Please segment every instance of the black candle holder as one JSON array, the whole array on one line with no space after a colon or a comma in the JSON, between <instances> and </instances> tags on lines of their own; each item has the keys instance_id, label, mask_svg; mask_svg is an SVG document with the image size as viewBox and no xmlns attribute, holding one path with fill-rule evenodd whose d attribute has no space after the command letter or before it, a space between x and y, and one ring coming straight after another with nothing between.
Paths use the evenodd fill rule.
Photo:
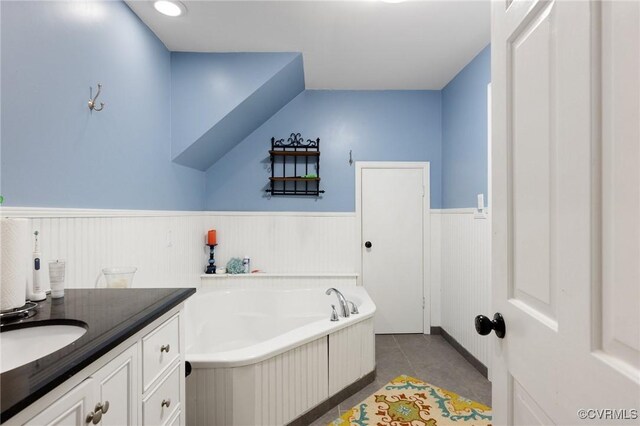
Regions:
<instances>
[{"instance_id":1,"label":"black candle holder","mask_svg":"<svg viewBox=\"0 0 640 426\"><path fill-rule=\"evenodd\" d=\"M215 244L211 245L207 244L209 246L210 250L210 258L209 258L205 273L208 274L215 274L216 272L216 268L214 254L214 249L217 244Z\"/></svg>"}]
</instances>

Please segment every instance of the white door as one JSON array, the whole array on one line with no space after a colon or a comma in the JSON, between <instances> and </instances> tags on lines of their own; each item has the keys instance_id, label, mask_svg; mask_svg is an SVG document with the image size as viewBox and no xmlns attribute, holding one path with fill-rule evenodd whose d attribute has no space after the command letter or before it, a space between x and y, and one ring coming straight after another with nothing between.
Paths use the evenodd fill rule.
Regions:
<instances>
[{"instance_id":1,"label":"white door","mask_svg":"<svg viewBox=\"0 0 640 426\"><path fill-rule=\"evenodd\" d=\"M516 425L637 424L640 405L640 131L640 2L516 1L492 2L492 194L493 208L492 271L494 312L501 312L507 327L505 339L494 338L493 383L494 423Z\"/></svg>"},{"instance_id":2,"label":"white door","mask_svg":"<svg viewBox=\"0 0 640 426\"><path fill-rule=\"evenodd\" d=\"M377 307L374 323L376 333L422 333L424 329L424 311L425 255L424 251L425 231L425 218L428 213L428 163L356 163L358 215L361 219L361 246L362 282L375 303Z\"/></svg>"}]
</instances>

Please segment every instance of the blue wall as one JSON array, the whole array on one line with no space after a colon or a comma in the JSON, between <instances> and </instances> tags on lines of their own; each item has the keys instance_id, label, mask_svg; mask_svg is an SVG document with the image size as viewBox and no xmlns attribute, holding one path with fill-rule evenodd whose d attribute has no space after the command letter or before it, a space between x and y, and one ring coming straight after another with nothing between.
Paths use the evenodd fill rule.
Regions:
<instances>
[{"instance_id":1,"label":"blue wall","mask_svg":"<svg viewBox=\"0 0 640 426\"><path fill-rule=\"evenodd\" d=\"M11 2L1 1L1 179L5 205L20 206L153 209L202 209L204 196L204 173L170 163L170 52L123 2ZM95 86L98 81L104 84L101 100L106 103L104 111L91 113L87 107L90 86Z\"/></svg>"},{"instance_id":2,"label":"blue wall","mask_svg":"<svg viewBox=\"0 0 640 426\"><path fill-rule=\"evenodd\" d=\"M452 208L473 207L477 205L477 193L485 194L485 205L487 202L487 160L488 156L487 143L487 86L491 80L490 71L490 46L486 46L442 91L442 208Z\"/></svg>"},{"instance_id":3,"label":"blue wall","mask_svg":"<svg viewBox=\"0 0 640 426\"><path fill-rule=\"evenodd\" d=\"M236 145L204 173L172 162L171 126L173 121L174 134L188 135L177 146L212 126L184 107L198 92L198 85L177 88L173 72L188 79L194 61L215 62L223 56L177 53L172 55L123 2L2 2L1 7L1 112L0 189L5 198L5 205L91 208L340 211L354 211L355 169L347 163L349 149L359 161L431 161L431 208L474 207L477 192L487 194L487 133L486 86L490 79L490 48L486 48L441 91L304 91ZM221 122L248 102L244 102L267 85L269 72L288 77L293 91L280 90L282 81L264 96L271 104L257 102L258 107L242 110L247 133L278 107L303 87L299 54L264 54L261 71L239 65L256 60L257 55L229 54L224 64L216 63L216 75L233 68L237 84L210 87L218 103L207 115ZM322 140L322 186L327 192L321 198L267 197L268 146L271 136L286 137L293 131ZM91 113L86 106L89 88L99 81L105 84L101 100L107 103L104 111Z\"/></svg>"},{"instance_id":4,"label":"blue wall","mask_svg":"<svg viewBox=\"0 0 640 426\"><path fill-rule=\"evenodd\" d=\"M305 89L302 57L301 53L196 53L172 52L171 57L171 83L172 87L171 110L172 155L175 162L202 170L207 169L233 147Z\"/></svg>"},{"instance_id":5,"label":"blue wall","mask_svg":"<svg viewBox=\"0 0 640 426\"><path fill-rule=\"evenodd\" d=\"M315 91L307 90L299 95L209 169L207 175L205 208L212 210L287 211L355 211L355 172L348 162L349 150L353 150L354 161L431 161L431 208L441 208L441 91ZM268 151L271 137L286 138L293 132L300 132L306 138L321 138L321 168L322 188L327 191L321 198L291 197L276 196L269 199L264 191L267 187L269 162Z\"/></svg>"}]
</instances>

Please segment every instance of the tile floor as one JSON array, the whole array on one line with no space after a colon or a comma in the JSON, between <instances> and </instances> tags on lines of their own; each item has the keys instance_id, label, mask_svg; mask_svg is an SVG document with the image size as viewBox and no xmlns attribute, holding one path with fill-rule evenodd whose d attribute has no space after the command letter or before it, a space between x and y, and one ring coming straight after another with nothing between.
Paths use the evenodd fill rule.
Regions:
<instances>
[{"instance_id":1,"label":"tile floor","mask_svg":"<svg viewBox=\"0 0 640 426\"><path fill-rule=\"evenodd\" d=\"M463 396L491 406L491 383L485 378L450 345L439 335L405 334L395 335L376 335L376 352L377 374L376 380L357 393L344 400L332 408L312 424L312 426L325 425L381 387L396 376L403 374L409 375L457 393Z\"/></svg>"}]
</instances>

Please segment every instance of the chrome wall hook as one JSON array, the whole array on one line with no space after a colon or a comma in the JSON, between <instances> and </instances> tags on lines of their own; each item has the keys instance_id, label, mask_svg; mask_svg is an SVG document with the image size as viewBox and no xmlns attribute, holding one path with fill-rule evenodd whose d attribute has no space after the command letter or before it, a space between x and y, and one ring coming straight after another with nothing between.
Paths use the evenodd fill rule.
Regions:
<instances>
[{"instance_id":1,"label":"chrome wall hook","mask_svg":"<svg viewBox=\"0 0 640 426\"><path fill-rule=\"evenodd\" d=\"M88 102L88 106L91 111L95 111L99 112L103 110L105 104L101 101L99 109L96 105L96 101L99 96L101 92L102 85L99 82L97 85L98 88L95 97L92 97L92 87L90 87L90 99Z\"/></svg>"}]
</instances>

